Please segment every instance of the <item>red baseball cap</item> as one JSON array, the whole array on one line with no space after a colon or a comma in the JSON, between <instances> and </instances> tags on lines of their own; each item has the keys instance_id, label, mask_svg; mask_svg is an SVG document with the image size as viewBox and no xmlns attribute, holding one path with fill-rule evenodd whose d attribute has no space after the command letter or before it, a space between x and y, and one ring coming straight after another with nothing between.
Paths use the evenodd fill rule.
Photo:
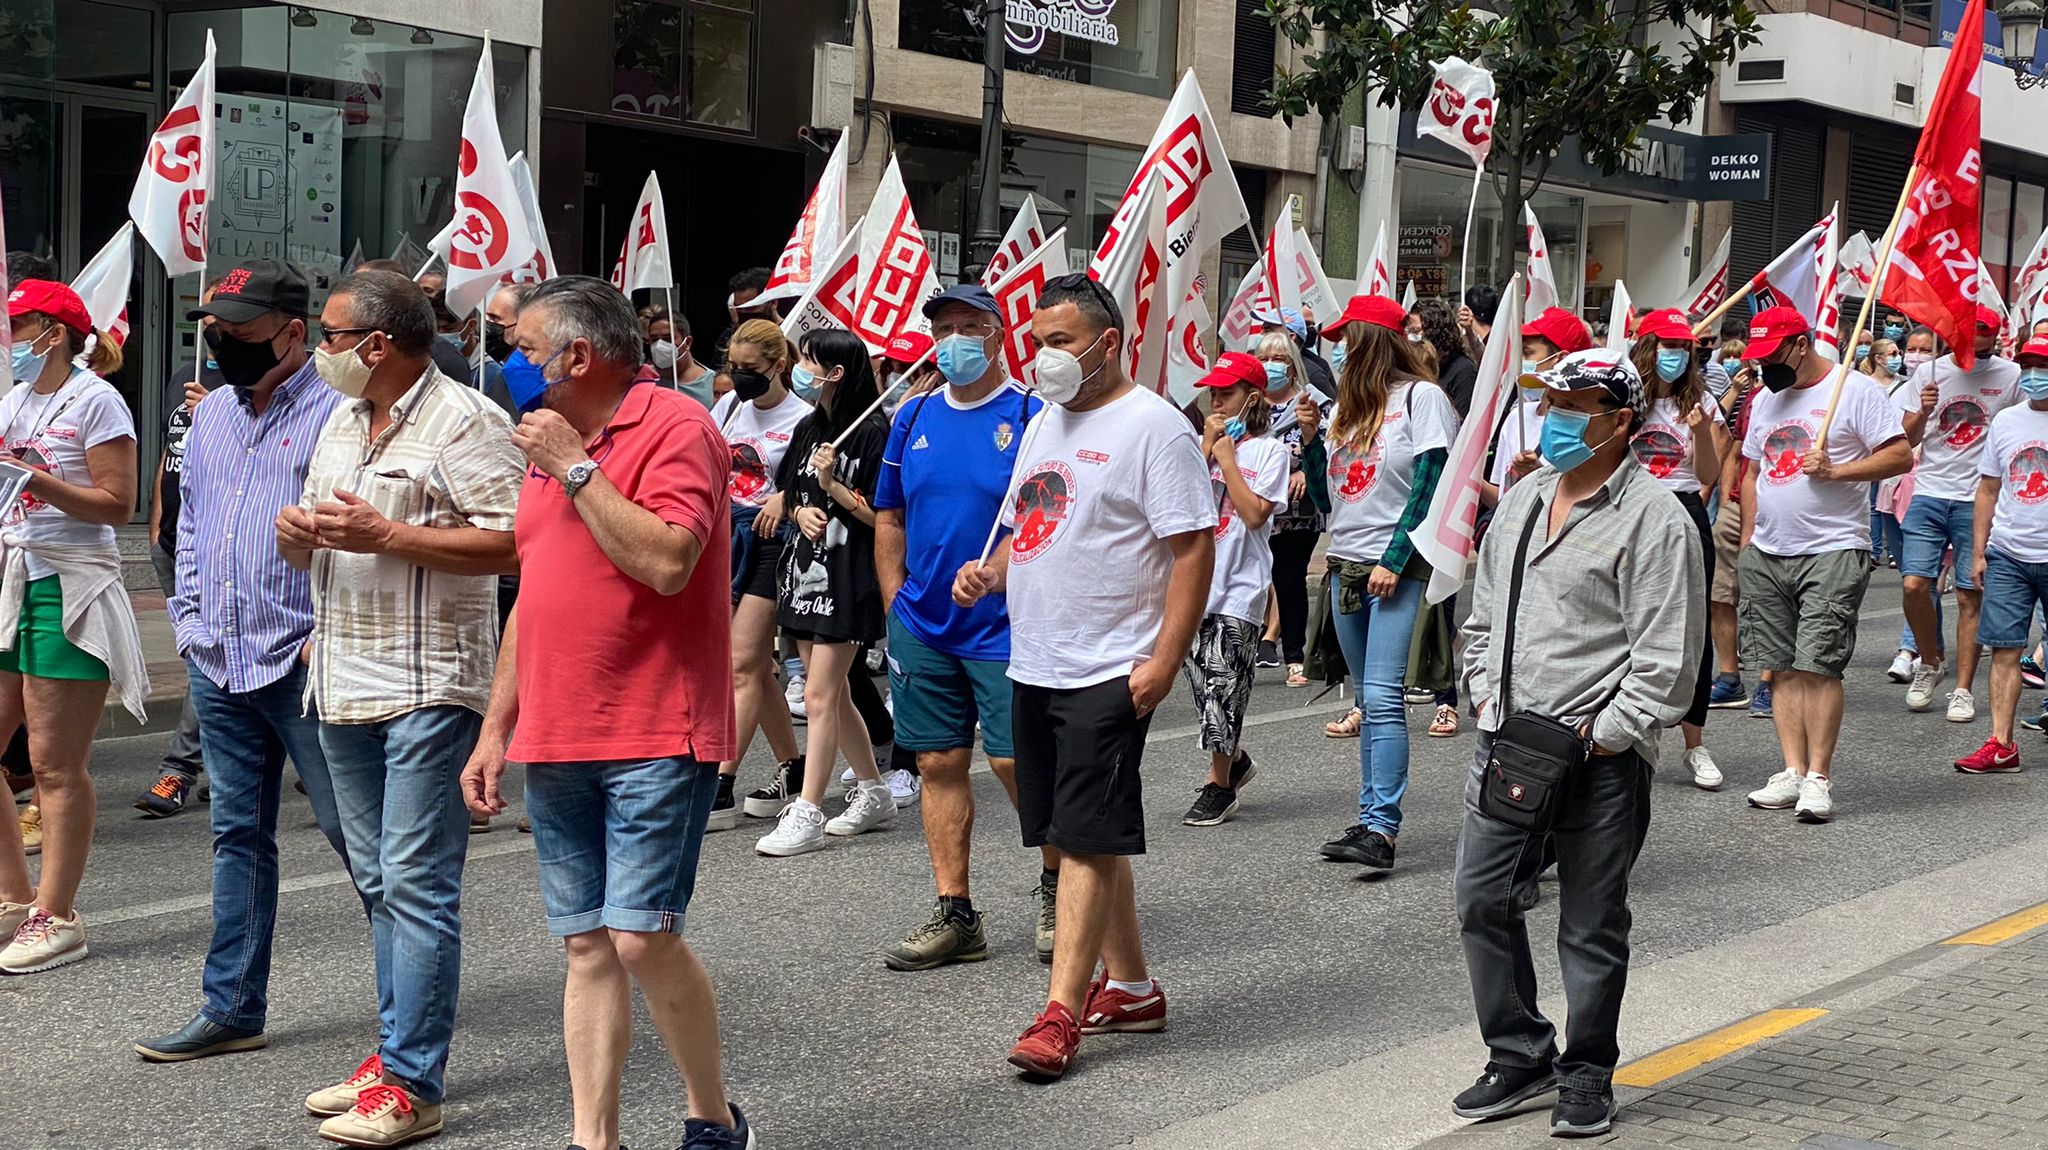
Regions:
<instances>
[{"instance_id":1,"label":"red baseball cap","mask_svg":"<svg viewBox=\"0 0 2048 1150\"><path fill-rule=\"evenodd\" d=\"M1685 314L1677 309L1664 309L1650 312L1639 318L1634 334L1638 338L1648 336L1663 340L1681 340L1689 342L1694 340L1693 327Z\"/></svg>"},{"instance_id":2,"label":"red baseball cap","mask_svg":"<svg viewBox=\"0 0 2048 1150\"><path fill-rule=\"evenodd\" d=\"M1582 351L1593 346L1590 330L1579 317L1561 308L1552 306L1522 328L1522 338L1543 338L1561 351L1568 353Z\"/></svg>"},{"instance_id":3,"label":"red baseball cap","mask_svg":"<svg viewBox=\"0 0 2048 1150\"><path fill-rule=\"evenodd\" d=\"M1209 372L1198 381L1197 386L1208 388L1225 388L1245 384L1263 390L1268 382L1263 362L1249 354L1241 352L1226 352L1219 356Z\"/></svg>"},{"instance_id":4,"label":"red baseball cap","mask_svg":"<svg viewBox=\"0 0 2048 1150\"><path fill-rule=\"evenodd\" d=\"M81 299L73 289L61 283L36 279L27 279L20 282L8 296L7 311L10 319L29 313L45 315L77 331L89 332L94 328L91 319Z\"/></svg>"},{"instance_id":5,"label":"red baseball cap","mask_svg":"<svg viewBox=\"0 0 2048 1150\"><path fill-rule=\"evenodd\" d=\"M915 363L933 348L933 341L929 335L917 332L905 332L890 340L884 349L884 358L907 365Z\"/></svg>"},{"instance_id":6,"label":"red baseball cap","mask_svg":"<svg viewBox=\"0 0 2048 1150\"><path fill-rule=\"evenodd\" d=\"M1782 305L1766 309L1752 318L1744 359L1753 361L1764 359L1774 354L1788 340L1811 335L1813 330L1804 315L1794 307Z\"/></svg>"},{"instance_id":7,"label":"red baseball cap","mask_svg":"<svg viewBox=\"0 0 2048 1150\"><path fill-rule=\"evenodd\" d=\"M1324 336L1333 336L1344 327L1353 322L1364 322L1398 333L1403 331L1407 312L1393 299L1379 295L1359 295L1351 298L1341 315L1330 325L1324 329Z\"/></svg>"},{"instance_id":8,"label":"red baseball cap","mask_svg":"<svg viewBox=\"0 0 2048 1150\"><path fill-rule=\"evenodd\" d=\"M1976 326L1980 328L1987 328L1995 332L2003 330L2007 320L1999 311L1986 305L1979 304L1975 310Z\"/></svg>"},{"instance_id":9,"label":"red baseball cap","mask_svg":"<svg viewBox=\"0 0 2048 1150\"><path fill-rule=\"evenodd\" d=\"M2015 353L2015 361L2021 361L2035 358L2048 363L2048 336L2034 336L2025 342Z\"/></svg>"}]
</instances>

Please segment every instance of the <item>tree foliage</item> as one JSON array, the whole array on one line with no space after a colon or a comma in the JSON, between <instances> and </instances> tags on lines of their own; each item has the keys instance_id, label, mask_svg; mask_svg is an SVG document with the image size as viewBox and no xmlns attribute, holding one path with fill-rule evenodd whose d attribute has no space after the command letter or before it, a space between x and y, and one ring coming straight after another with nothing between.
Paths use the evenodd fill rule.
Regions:
<instances>
[{"instance_id":1,"label":"tree foliage","mask_svg":"<svg viewBox=\"0 0 2048 1150\"><path fill-rule=\"evenodd\" d=\"M1502 234L1512 236L1528 193L1543 182L1552 161L1574 137L1587 162L1610 174L1622 167L1641 128L1655 119L1685 123L1713 83L1716 65L1757 39L1757 19L1747 0L1496 0L1485 8L1439 0L1265 0L1267 17L1296 48L1311 48L1299 69L1278 74L1268 102L1286 117L1337 113L1347 95L1363 84L1376 88L1380 103L1420 107L1435 77L1430 63L1457 54L1492 71L1497 91L1496 136L1488 166L1503 206Z\"/></svg>"}]
</instances>

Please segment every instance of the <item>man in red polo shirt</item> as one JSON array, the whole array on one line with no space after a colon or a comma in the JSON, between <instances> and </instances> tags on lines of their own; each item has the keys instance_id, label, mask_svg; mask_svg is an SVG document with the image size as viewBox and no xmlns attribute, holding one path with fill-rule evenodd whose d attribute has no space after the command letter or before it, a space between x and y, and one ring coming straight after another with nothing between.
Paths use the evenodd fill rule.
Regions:
<instances>
[{"instance_id":1,"label":"man in red polo shirt","mask_svg":"<svg viewBox=\"0 0 2048 1150\"><path fill-rule=\"evenodd\" d=\"M465 798L479 814L504 810L498 786L508 758L521 763L550 932L565 939L569 967L563 1018L575 1105L574 1144L591 1150L618 1146L618 1089L631 1026L630 981L637 982L689 1095L684 1143L710 1150L754 1145L746 1120L723 1095L717 1010L709 977L680 935L721 760L734 753L730 684L728 450L704 409L671 390L634 383L643 356L638 322L626 298L600 279L572 275L543 283L518 312L517 345L546 381L542 407L525 415L512 437L530 462L514 527L522 582L476 753L462 776Z\"/></svg>"}]
</instances>

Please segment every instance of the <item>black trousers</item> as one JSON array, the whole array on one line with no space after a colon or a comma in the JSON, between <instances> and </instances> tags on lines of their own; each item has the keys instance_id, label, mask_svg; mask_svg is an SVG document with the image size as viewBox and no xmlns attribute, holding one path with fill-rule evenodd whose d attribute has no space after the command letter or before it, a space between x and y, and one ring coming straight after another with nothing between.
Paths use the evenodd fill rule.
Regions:
<instances>
[{"instance_id":1,"label":"black trousers","mask_svg":"<svg viewBox=\"0 0 2048 1150\"><path fill-rule=\"evenodd\" d=\"M1304 659L1309 601L1307 586L1308 566L1321 533L1313 530L1276 531L1271 537L1273 564L1272 579L1277 599L1284 662L1300 664Z\"/></svg>"}]
</instances>

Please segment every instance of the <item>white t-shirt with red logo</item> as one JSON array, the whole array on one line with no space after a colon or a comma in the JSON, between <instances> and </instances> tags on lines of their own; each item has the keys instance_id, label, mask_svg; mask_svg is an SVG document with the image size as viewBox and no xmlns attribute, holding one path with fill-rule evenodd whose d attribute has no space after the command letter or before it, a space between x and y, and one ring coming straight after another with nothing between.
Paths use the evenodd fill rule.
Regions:
<instances>
[{"instance_id":1,"label":"white t-shirt with red logo","mask_svg":"<svg viewBox=\"0 0 2048 1150\"><path fill-rule=\"evenodd\" d=\"M1760 551L1777 557L1807 556L1845 550L1866 550L1870 547L1869 483L1813 480L1803 473L1803 460L1817 440L1830 397L1829 376L1812 385L1775 394L1761 389L1753 397L1743 456L1756 464L1756 525L1751 541ZM1841 401L1827 439L1828 457L1836 465L1862 460L1904 433L1900 414L1876 379L1852 369L1844 380Z\"/></svg>"},{"instance_id":2,"label":"white t-shirt with red logo","mask_svg":"<svg viewBox=\"0 0 2048 1150\"><path fill-rule=\"evenodd\" d=\"M1701 488L1696 467L1692 425L1687 419L1682 418L1675 399L1663 398L1652 402L1644 424L1630 442L1637 459L1651 474L1672 491L1700 495ZM1698 408L1711 420L1715 414L1711 403L1703 399Z\"/></svg>"},{"instance_id":3,"label":"white t-shirt with red logo","mask_svg":"<svg viewBox=\"0 0 2048 1150\"><path fill-rule=\"evenodd\" d=\"M1167 400L1140 387L1106 405L1083 413L1048 404L1025 430L1016 473L1016 492L1002 519L1012 530L1006 595L1011 628L1010 679L1023 684L1062 689L1089 686L1123 676L1151 655L1164 619L1166 590L1174 559L1168 537L1217 526L1217 511L1207 465L1189 419Z\"/></svg>"},{"instance_id":4,"label":"white t-shirt with red logo","mask_svg":"<svg viewBox=\"0 0 2048 1150\"><path fill-rule=\"evenodd\" d=\"M1980 475L1997 479L2001 483L1989 533L1988 543L2016 561L2048 564L2048 414L2021 402L1994 415L1984 451L1979 456Z\"/></svg>"},{"instance_id":5,"label":"white t-shirt with red logo","mask_svg":"<svg viewBox=\"0 0 2048 1150\"><path fill-rule=\"evenodd\" d=\"M1915 370L1908 386L1897 390L1892 397L1900 412L1919 412L1921 392L1931 379L1939 381L1940 389L1934 411L1927 417L1915 479L1915 495L1958 501L1973 500L1978 480L1978 463L1993 416L2020 402L2018 365L2010 360L1988 356L1977 357L1968 373L1958 370L1952 355L1945 355Z\"/></svg>"},{"instance_id":6,"label":"white t-shirt with red logo","mask_svg":"<svg viewBox=\"0 0 2048 1150\"><path fill-rule=\"evenodd\" d=\"M1412 489L1415 457L1433 449L1447 449L1455 439L1460 421L1447 395L1434 382L1418 381L1392 389L1380 431L1364 455L1347 446L1330 448L1327 479L1331 506L1329 555L1354 562L1377 561L1391 543Z\"/></svg>"},{"instance_id":7,"label":"white t-shirt with red logo","mask_svg":"<svg viewBox=\"0 0 2048 1150\"><path fill-rule=\"evenodd\" d=\"M782 459L788 450L794 429L812 409L812 405L788 392L778 404L765 410L753 402L740 402L730 391L713 406L712 417L726 439L732 455L728 486L733 504L760 507L777 493L775 478Z\"/></svg>"},{"instance_id":8,"label":"white t-shirt with red logo","mask_svg":"<svg viewBox=\"0 0 2048 1150\"><path fill-rule=\"evenodd\" d=\"M1256 532L1244 524L1228 494L1220 467L1212 462L1210 469L1211 487L1218 513L1212 583L1206 614L1226 615L1263 625L1266 595L1272 580L1271 536L1275 522L1271 516ZM1237 443L1235 463L1252 493L1273 503L1274 518L1288 507L1289 453L1286 446L1269 435L1262 435Z\"/></svg>"},{"instance_id":9,"label":"white t-shirt with red logo","mask_svg":"<svg viewBox=\"0 0 2048 1150\"><path fill-rule=\"evenodd\" d=\"M24 466L48 472L74 486L92 485L87 456L88 449L122 438L135 439L134 421L125 400L115 387L89 370L76 367L56 392L43 394L28 386L15 386L0 402L0 434L4 434L7 458ZM115 528L75 518L47 502L24 493L16 504L0 514L0 527L18 529L25 539L73 545L114 545ZM55 570L31 553L26 560L26 574L31 580L55 574Z\"/></svg>"}]
</instances>

